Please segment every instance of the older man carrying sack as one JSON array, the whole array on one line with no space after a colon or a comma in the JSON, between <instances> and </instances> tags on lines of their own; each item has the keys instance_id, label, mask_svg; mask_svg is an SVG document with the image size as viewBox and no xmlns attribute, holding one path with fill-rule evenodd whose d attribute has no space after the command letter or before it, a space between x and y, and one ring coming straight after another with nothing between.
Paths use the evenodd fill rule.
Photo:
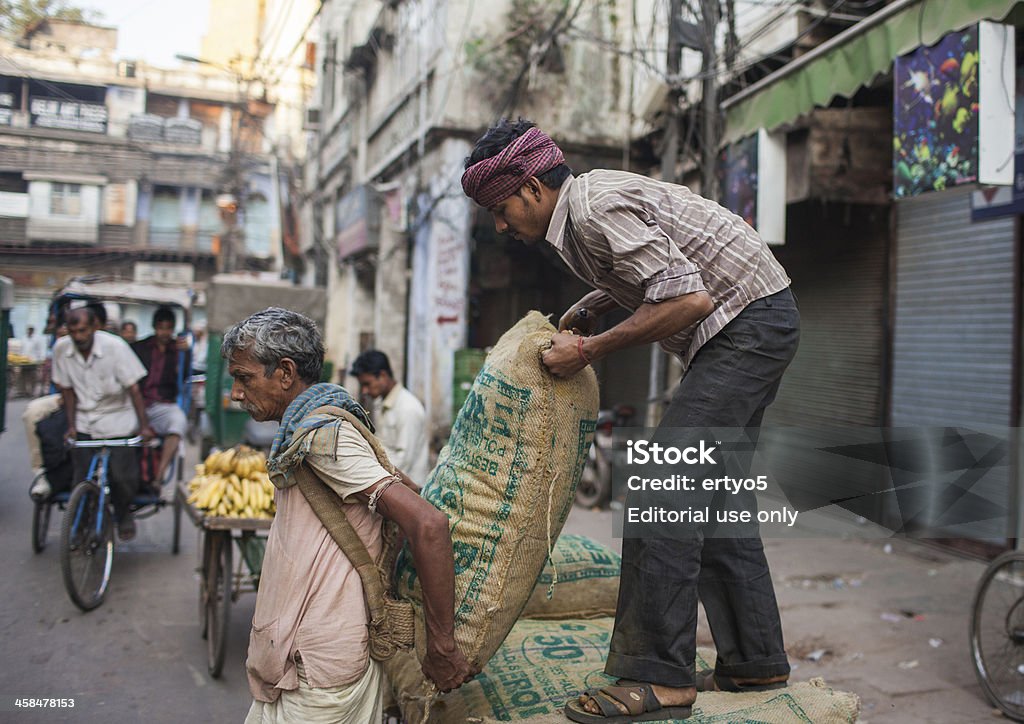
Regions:
<instances>
[{"instance_id":1,"label":"older man carrying sack","mask_svg":"<svg viewBox=\"0 0 1024 724\"><path fill-rule=\"evenodd\" d=\"M501 121L478 141L461 180L465 193L493 214L496 229L528 243L546 241L581 279L596 288L563 315L559 330L566 330L580 307L600 315L619 305L633 314L602 334L586 338L562 331L554 335L542 361L554 375L569 376L616 350L656 341L679 357L686 372L659 427L659 433L713 427L758 428L765 408L772 402L797 345L799 317L786 273L753 229L728 210L679 186L624 172L599 170L573 177L558 146L530 121ZM567 703L564 713L575 722L656 721L688 717L698 690L761 690L785 685L789 672L776 600L760 537L714 537L699 527L686 538L624 537L619 601L606 672L620 679L615 685L592 690ZM715 671L694 671L698 590L719 652Z\"/></svg>"},{"instance_id":2,"label":"older man carrying sack","mask_svg":"<svg viewBox=\"0 0 1024 724\"><path fill-rule=\"evenodd\" d=\"M253 702L246 723L349 722L359 724L381 720L382 667L373 658L367 609L376 610L378 602L365 592L358 565L341 549L306 496L311 476L324 483L371 560L382 554L382 520L394 521L408 538L423 577L428 645L422 671L444 692L458 687L474 673L454 642L454 568L447 518L381 465L373 449L374 440L358 432L360 426L372 430L365 412L340 385L318 384L324 355L320 333L313 321L288 309L268 308L235 325L225 335L222 352L233 380L231 395L256 421L279 420L281 424L267 463L274 484L277 513L268 537L246 665Z\"/></svg>"}]
</instances>

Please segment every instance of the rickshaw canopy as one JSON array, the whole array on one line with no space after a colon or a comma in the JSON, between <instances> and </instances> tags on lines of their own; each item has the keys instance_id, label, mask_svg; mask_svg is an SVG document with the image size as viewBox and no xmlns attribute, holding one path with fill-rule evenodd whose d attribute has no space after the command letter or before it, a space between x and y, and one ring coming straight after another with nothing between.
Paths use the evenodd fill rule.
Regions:
<instances>
[{"instance_id":1,"label":"rickshaw canopy","mask_svg":"<svg viewBox=\"0 0 1024 724\"><path fill-rule=\"evenodd\" d=\"M140 283L102 278L74 278L57 292L56 298L87 298L128 303L168 305L182 308L188 316L192 307L196 302L196 293L187 287L164 285L152 283Z\"/></svg>"}]
</instances>

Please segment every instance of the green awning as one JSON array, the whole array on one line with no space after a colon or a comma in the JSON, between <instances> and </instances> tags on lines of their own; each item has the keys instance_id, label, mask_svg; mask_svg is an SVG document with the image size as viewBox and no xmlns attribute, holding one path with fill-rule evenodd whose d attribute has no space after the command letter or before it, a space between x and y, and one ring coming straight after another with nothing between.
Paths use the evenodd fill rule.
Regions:
<instances>
[{"instance_id":1,"label":"green awning","mask_svg":"<svg viewBox=\"0 0 1024 724\"><path fill-rule=\"evenodd\" d=\"M791 121L819 106L827 106L836 96L849 97L889 69L895 58L919 47L932 45L950 32L962 29L983 20L1005 21L1020 0L905 0L870 16L807 54L796 59L778 71L723 102L726 118L722 144L731 143L752 133L762 127L771 130Z\"/></svg>"}]
</instances>

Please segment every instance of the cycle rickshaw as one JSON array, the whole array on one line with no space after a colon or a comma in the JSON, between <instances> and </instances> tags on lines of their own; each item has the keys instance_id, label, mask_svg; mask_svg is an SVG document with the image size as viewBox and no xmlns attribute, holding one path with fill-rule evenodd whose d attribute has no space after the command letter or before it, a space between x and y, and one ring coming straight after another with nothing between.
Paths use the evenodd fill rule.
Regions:
<instances>
[{"instance_id":1,"label":"cycle rickshaw","mask_svg":"<svg viewBox=\"0 0 1024 724\"><path fill-rule=\"evenodd\" d=\"M107 476L111 449L119 447L144 447L141 437L130 439L78 441L73 446L96 450L84 480L70 480L70 462L64 459L64 470L60 474L69 476L70 489L53 479L59 473L48 466L46 474L55 489L47 500L35 501L32 534L33 549L40 553L46 545L51 514L54 506L63 512L60 545L61 564L64 582L70 598L83 611L93 610L103 602L111 572L114 548L114 528ZM96 278L84 278L71 281L55 295L50 309L58 320L68 308L77 303L99 302L119 306L123 318L131 318L143 327L157 307L166 306L176 310L176 329L189 329L194 293L190 290L178 287L113 281ZM141 488L129 507L137 520L149 517L170 504L174 509L172 553L179 553L182 506L176 497L170 502L148 486ZM185 369L183 352L179 352L178 404L187 414L192 400L190 370ZM184 452L180 447L162 482L164 489L172 492L174 481L183 479ZM150 447L159 446L159 441L153 441Z\"/></svg>"}]
</instances>

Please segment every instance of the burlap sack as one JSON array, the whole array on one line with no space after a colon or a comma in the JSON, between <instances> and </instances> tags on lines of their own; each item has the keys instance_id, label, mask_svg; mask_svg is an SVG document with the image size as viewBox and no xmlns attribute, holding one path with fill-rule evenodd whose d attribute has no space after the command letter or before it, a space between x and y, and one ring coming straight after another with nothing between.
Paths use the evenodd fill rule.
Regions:
<instances>
[{"instance_id":1,"label":"burlap sack","mask_svg":"<svg viewBox=\"0 0 1024 724\"><path fill-rule=\"evenodd\" d=\"M539 358L555 330L543 315L532 311L500 339L488 356L454 424L450 439L423 489L423 497L449 516L455 559L456 643L469 660L483 666L507 636L527 601L571 507L595 427L598 399L597 379L589 367L567 380L551 377ZM384 665L406 719L413 724L430 718L434 690L423 680L418 660L424 653L421 629L416 653L396 656ZM398 593L418 603L422 596L410 553L405 549L399 559L397 574ZM434 707L435 716L446 708L443 702Z\"/></svg>"},{"instance_id":2,"label":"burlap sack","mask_svg":"<svg viewBox=\"0 0 1024 724\"><path fill-rule=\"evenodd\" d=\"M566 720L562 712L565 702L585 689L614 682L603 672L614 620L606 618L586 621L537 621L523 620L518 623L480 676L445 698L450 700L441 722L445 724L509 721L563 724ZM688 724L732 722L831 724L856 721L861 706L856 694L832 690L819 678L779 690L739 694L714 692L699 694ZM697 649L697 669L713 667L715 655L713 650Z\"/></svg>"},{"instance_id":3,"label":"burlap sack","mask_svg":"<svg viewBox=\"0 0 1024 724\"><path fill-rule=\"evenodd\" d=\"M587 619L614 615L616 610L621 562L618 552L587 536L567 533L559 538L520 617L528 619Z\"/></svg>"}]
</instances>

